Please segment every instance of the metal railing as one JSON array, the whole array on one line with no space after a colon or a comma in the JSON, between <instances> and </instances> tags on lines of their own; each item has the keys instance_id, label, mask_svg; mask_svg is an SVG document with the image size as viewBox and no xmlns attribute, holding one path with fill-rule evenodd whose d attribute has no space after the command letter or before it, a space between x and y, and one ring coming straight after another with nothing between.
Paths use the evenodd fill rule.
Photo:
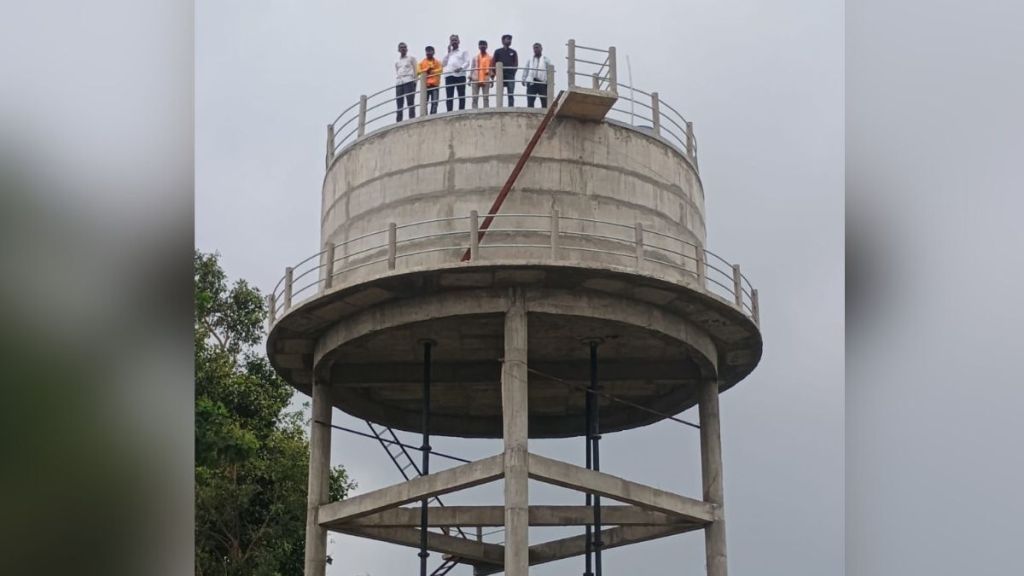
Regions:
<instances>
[{"instance_id":1,"label":"metal railing","mask_svg":"<svg viewBox=\"0 0 1024 576\"><path fill-rule=\"evenodd\" d=\"M390 223L387 228L364 233L339 243L330 243L322 250L289 267L268 296L269 322L271 327L283 316L303 302L331 291L393 273L458 265L464 252L470 253L469 265L490 262L568 263L653 274L687 285L730 305L759 324L758 294L740 268L692 241L647 228L640 222L625 224L587 218L563 216L555 209L548 214L493 214L497 226L490 228L485 242L480 242L479 229L480 216L475 210L467 216L440 218L405 224Z\"/></svg>"},{"instance_id":2,"label":"metal railing","mask_svg":"<svg viewBox=\"0 0 1024 576\"><path fill-rule=\"evenodd\" d=\"M463 71L467 81L448 85L444 74L419 74L412 97L413 105L408 107L408 96L399 97L395 84L364 96L340 113L327 127L326 163L328 167L343 149L376 130L397 124L398 104L401 99L403 121L408 121L410 109L420 119L436 113L453 113L460 110L485 107L499 109L508 108L503 66L500 62L495 64L486 95L481 88L479 95L473 96L474 78L481 69L473 68ZM697 143L692 123L659 96L658 92L648 92L618 82L616 47L601 49L576 44L575 40L569 40L566 73L567 86L612 92L619 98L606 118L659 138L684 154L697 171ZM557 95L555 67L550 64L546 69L546 104L550 105ZM520 67L515 70L513 82L522 90L524 72L541 72L538 68ZM516 101L526 104L527 94L520 92L514 94ZM438 87L428 86L428 79L438 79ZM544 102L537 96L534 103L544 108ZM449 85L454 89L451 96L446 95ZM459 89L463 90L464 96L459 95Z\"/></svg>"}]
</instances>

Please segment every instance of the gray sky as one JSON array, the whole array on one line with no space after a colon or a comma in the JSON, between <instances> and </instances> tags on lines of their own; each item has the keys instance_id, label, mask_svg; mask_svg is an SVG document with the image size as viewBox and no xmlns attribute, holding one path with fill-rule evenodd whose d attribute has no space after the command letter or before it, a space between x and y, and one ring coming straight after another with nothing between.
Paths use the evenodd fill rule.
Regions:
<instances>
[{"instance_id":1,"label":"gray sky","mask_svg":"<svg viewBox=\"0 0 1024 576\"><path fill-rule=\"evenodd\" d=\"M844 563L844 205L844 52L843 3L831 0L758 1L564 2L518 1L490 10L471 3L376 2L272 2L234 1L196 3L196 244L200 250L220 252L227 272L269 290L287 266L317 251L325 127L345 106L390 84L397 41L406 41L417 58L426 44L444 47L448 33L459 33L467 47L482 38L496 46L502 33L514 34L514 46L526 53L531 42L541 41L563 79L564 43L570 37L590 46L616 45L620 55L620 79L626 82L625 56L629 56L635 86L654 91L695 123L706 199L709 248L742 266L760 292L766 353L756 372L722 397L729 561L734 574L813 576L842 573ZM607 471L692 496L701 494L696 431L665 423L605 437L602 465ZM685 574L703 571L703 536L693 533L606 552L608 574ZM333 576L409 574L418 564L415 550L335 535L329 549L336 562L327 572ZM332 459L347 466L364 491L396 482L400 477L379 447L368 440L336 432ZM498 443L437 439L435 448L471 458L499 451ZM582 441L531 442L531 450L573 461L581 460ZM582 497L531 483L532 501L571 503ZM566 560L532 571L540 575L582 571L582 560ZM494 487L472 490L461 502L498 502ZM362 424L336 411L335 420L358 428ZM547 531L534 530L533 539L555 537Z\"/></svg>"}]
</instances>

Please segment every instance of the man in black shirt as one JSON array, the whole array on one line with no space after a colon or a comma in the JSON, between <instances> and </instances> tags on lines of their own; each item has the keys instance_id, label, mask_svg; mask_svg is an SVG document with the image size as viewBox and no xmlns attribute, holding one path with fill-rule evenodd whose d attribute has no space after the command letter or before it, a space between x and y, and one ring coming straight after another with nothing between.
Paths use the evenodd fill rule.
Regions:
<instances>
[{"instance_id":1,"label":"man in black shirt","mask_svg":"<svg viewBox=\"0 0 1024 576\"><path fill-rule=\"evenodd\" d=\"M512 35L508 34L502 35L502 47L494 51L493 56L494 64L501 62L503 66L503 79L504 89L507 93L508 105L510 107L514 106L513 92L514 94L516 72L519 65L517 51L511 48Z\"/></svg>"}]
</instances>

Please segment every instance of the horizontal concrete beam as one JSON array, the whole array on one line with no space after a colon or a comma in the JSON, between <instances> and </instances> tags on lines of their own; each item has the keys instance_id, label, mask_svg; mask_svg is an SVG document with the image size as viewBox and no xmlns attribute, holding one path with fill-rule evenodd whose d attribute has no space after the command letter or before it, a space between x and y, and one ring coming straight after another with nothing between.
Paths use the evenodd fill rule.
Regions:
<instances>
[{"instance_id":1,"label":"horizontal concrete beam","mask_svg":"<svg viewBox=\"0 0 1024 576\"><path fill-rule=\"evenodd\" d=\"M703 528L695 524L678 524L680 525L655 527L647 526L624 526L602 530L601 537L604 549L614 548L697 530ZM535 545L529 548L530 565L532 566L569 558L584 554L586 550L586 535L579 535ZM474 571L474 576L485 576L502 572L500 567L489 568L482 567Z\"/></svg>"},{"instance_id":2,"label":"horizontal concrete beam","mask_svg":"<svg viewBox=\"0 0 1024 576\"><path fill-rule=\"evenodd\" d=\"M408 363L382 362L378 363L353 363L335 364L331 370L331 380L334 385L349 387L378 386L382 384L421 384L423 367L421 362ZM689 359L681 358L677 360L645 362L642 367L642 373L637 373L637 364L634 360L612 361L601 363L602 383L613 381L660 380L673 381L698 378L700 374L697 366ZM479 382L499 382L501 362L495 361L448 362L440 361L432 363L432 384ZM589 359L552 362L531 362L531 368L548 375L565 380L582 382L588 379Z\"/></svg>"},{"instance_id":3,"label":"horizontal concrete beam","mask_svg":"<svg viewBox=\"0 0 1024 576\"><path fill-rule=\"evenodd\" d=\"M427 548L432 551L459 557L475 563L493 564L500 571L504 557L504 547L500 545L481 542L475 540L436 533L427 532ZM330 528L334 531L367 538L415 548L420 548L420 530L412 528L388 527L375 527L344 525L344 528Z\"/></svg>"},{"instance_id":4,"label":"horizontal concrete beam","mask_svg":"<svg viewBox=\"0 0 1024 576\"><path fill-rule=\"evenodd\" d=\"M503 476L503 454L494 456L370 492L321 506L319 510L319 524L324 526L393 508L411 502L491 482Z\"/></svg>"},{"instance_id":5,"label":"horizontal concrete beam","mask_svg":"<svg viewBox=\"0 0 1024 576\"><path fill-rule=\"evenodd\" d=\"M502 506L433 506L428 508L428 525L432 527L495 527L504 525L504 510ZM651 525L656 526L692 524L681 517L645 510L636 506L602 506L602 522L607 525ZM531 526L568 526L593 524L593 507L583 506L529 506L529 522ZM348 521L331 523L328 527L343 526L370 526L419 527L421 510L417 508L395 508Z\"/></svg>"},{"instance_id":6,"label":"horizontal concrete beam","mask_svg":"<svg viewBox=\"0 0 1024 576\"><path fill-rule=\"evenodd\" d=\"M702 526L694 524L655 527L645 526L622 526L601 531L602 549L608 549L651 540L700 529ZM532 546L529 550L531 566L568 558L584 554L586 550L586 535L579 535Z\"/></svg>"},{"instance_id":7,"label":"horizontal concrete beam","mask_svg":"<svg viewBox=\"0 0 1024 576\"><path fill-rule=\"evenodd\" d=\"M605 473L591 470L529 453L528 466L530 478L554 485L608 497L623 502L669 514L673 514L697 523L708 523L716 520L717 510L713 504L683 496L627 480Z\"/></svg>"}]
</instances>

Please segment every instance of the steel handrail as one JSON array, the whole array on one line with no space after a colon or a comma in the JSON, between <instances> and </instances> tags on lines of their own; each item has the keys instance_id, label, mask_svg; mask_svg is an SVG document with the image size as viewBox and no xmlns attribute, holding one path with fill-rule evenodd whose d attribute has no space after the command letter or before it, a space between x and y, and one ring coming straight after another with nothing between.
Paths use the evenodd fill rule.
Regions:
<instances>
[{"instance_id":1,"label":"steel handrail","mask_svg":"<svg viewBox=\"0 0 1024 576\"><path fill-rule=\"evenodd\" d=\"M620 229L621 235L557 228L557 238L580 238L629 246L631 250L614 249L610 247L579 246L574 243L538 244L527 239L536 239L537 235L552 233L552 229L512 224L492 231L507 234L521 233L521 241L509 242L506 235L501 243L480 243L479 249L517 248L526 249L551 249L554 259L554 250L601 254L624 258L634 267L646 262L667 266L698 278L700 282L706 282L704 290L729 303L742 313L758 322L756 291L747 277L721 256L687 239L664 232L644 229L640 226L589 218L544 214L493 214L495 218L515 219L532 218L565 222L581 222ZM340 286L333 283L335 277L371 266L388 263L388 270L394 270L398 261L421 255L449 251L453 252L453 264L457 252L465 250L472 241L470 221L473 215L430 219L398 225L367 233L334 245L334 251L353 242L395 230L395 235L388 234L388 239L347 254L341 254L327 264L316 259L329 251L324 249L302 260L292 267L291 288L302 279L315 272L329 270L332 290ZM327 275L322 272L318 279L292 291L290 307L278 296L289 289L284 276L271 291L275 321L303 301L298 298L318 286L326 287ZM457 230L441 230L404 238L397 238L397 230L432 224L440 224L462 223ZM461 236L466 240L449 244L401 250L400 247L421 246L420 241ZM651 236L678 244L680 250L645 241L639 244L638 229ZM361 255L387 250L386 256L362 260ZM665 260L658 254L665 254L682 260L678 262ZM681 250L686 246L694 249L694 256ZM712 286L718 286L723 292L718 294ZM315 295L322 294L322 289L317 289Z\"/></svg>"}]
</instances>

